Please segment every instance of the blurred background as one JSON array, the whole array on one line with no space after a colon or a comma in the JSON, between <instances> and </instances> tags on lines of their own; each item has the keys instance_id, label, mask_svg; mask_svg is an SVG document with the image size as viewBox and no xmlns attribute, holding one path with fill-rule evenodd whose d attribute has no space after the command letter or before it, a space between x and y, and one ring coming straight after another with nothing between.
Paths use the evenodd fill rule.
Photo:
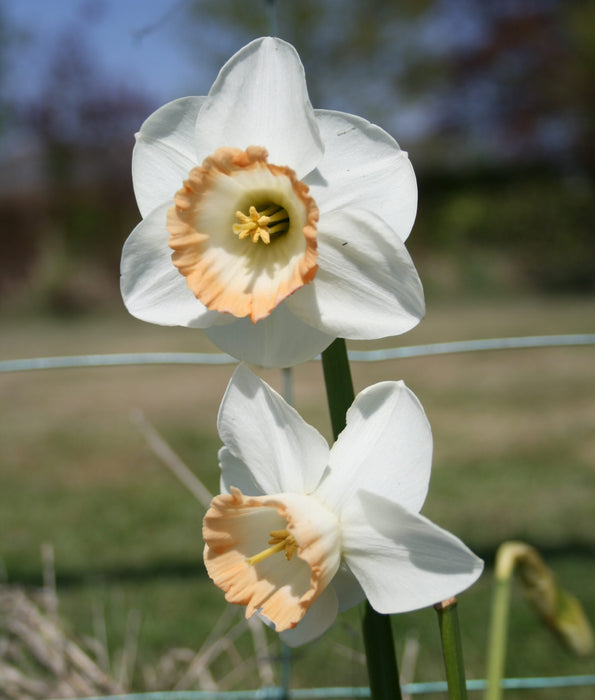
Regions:
<instances>
[{"instance_id":1,"label":"blurred background","mask_svg":"<svg viewBox=\"0 0 595 700\"><path fill-rule=\"evenodd\" d=\"M304 62L313 105L360 114L390 131L410 154L420 181L420 210L411 249L423 271L428 296L458 293L589 293L595 288L592 202L595 21L593 2L513 0L495 4L472 0L399 2L342 0L278 1L278 32L296 46ZM138 218L132 194L129 170L132 135L154 108L181 95L206 93L223 62L247 41L267 31L266 0L160 1L61 0L50 4L33 0L5 1L0 4L1 171L0 187L3 245L0 279L3 306L18 305L58 312L87 311L118 301L117 272L122 240Z\"/></svg>"},{"instance_id":2,"label":"blurred background","mask_svg":"<svg viewBox=\"0 0 595 700\"><path fill-rule=\"evenodd\" d=\"M419 179L419 214L408 245L425 287L428 316L410 335L384 343L392 346L475 338L593 332L595 277L594 215L595 3L584 0L402 0L125 0L0 0L0 358L118 352L215 350L197 330L153 328L126 315L118 290L119 261L122 243L139 219L129 172L134 133L149 114L165 102L189 94L206 94L224 61L251 39L273 31L296 46L304 64L313 106L356 113L384 127L408 151ZM226 607L206 579L200 562L202 508L148 446L130 412L139 409L210 489L217 489L215 414L232 368L137 367L0 374L0 579L27 592L54 581L64 633L94 639L98 666L126 687L153 688L171 677L183 687L257 687L266 673L253 661L229 671L223 650L192 676L188 667ZM353 367L356 390L381 379L404 378L425 405L435 433L435 470L425 514L456 533L491 563L499 542L519 537L537 546L594 617L595 531L595 385L592 348L584 347L422 358ZM366 684L356 610L325 639L295 655L293 686ZM573 660L546 635L518 597L511 634L510 675L594 673L593 660ZM433 612L427 611L395 620L400 654L406 638L422 643L410 676L416 680L440 680L442 672ZM469 676L483 676L490 569L479 585L462 598ZM297 409L329 438L330 432L317 362L295 369ZM280 389L278 372L261 374ZM37 662L26 674L48 676ZM257 652L240 639L242 657ZM524 697L567 697L549 691ZM264 643L278 653L273 635Z\"/></svg>"}]
</instances>

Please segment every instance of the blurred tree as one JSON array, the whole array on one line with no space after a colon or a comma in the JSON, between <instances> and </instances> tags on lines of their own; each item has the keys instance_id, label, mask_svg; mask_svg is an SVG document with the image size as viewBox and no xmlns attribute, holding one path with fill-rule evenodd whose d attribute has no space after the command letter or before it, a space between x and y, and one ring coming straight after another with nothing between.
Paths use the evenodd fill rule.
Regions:
<instances>
[{"instance_id":1,"label":"blurred tree","mask_svg":"<svg viewBox=\"0 0 595 700\"><path fill-rule=\"evenodd\" d=\"M400 0L188 0L186 16L177 28L195 59L215 67L254 37L271 32L266 9L275 6L278 34L295 45L305 66L313 106L354 112L382 125L410 151L420 178L420 209L411 245L416 259L437 254L450 257L462 290L475 291L482 287L476 270L482 270L486 290L515 285L543 291L589 291L595 287L595 249L590 222L595 214L592 195L595 160L595 3L584 0ZM472 263L474 258L500 262L506 280L494 276L499 265ZM205 40L196 41L198 25ZM432 290L431 274L424 282Z\"/></svg>"},{"instance_id":2,"label":"blurred tree","mask_svg":"<svg viewBox=\"0 0 595 700\"><path fill-rule=\"evenodd\" d=\"M45 87L34 103L28 105L26 119L43 145L46 159L49 193L49 216L54 225L46 229L55 237L59 252L69 270L60 270L48 299L49 306L63 310L84 308L92 293L82 288L88 275L67 274L72 270L80 269L81 264L108 271L110 280L116 282L121 241L137 218L130 177L130 161L134 133L151 110L145 97L129 88L107 82L98 71L84 43L84 30L68 32L57 44L54 55L49 62ZM117 294L117 284L112 288Z\"/></svg>"},{"instance_id":3,"label":"blurred tree","mask_svg":"<svg viewBox=\"0 0 595 700\"><path fill-rule=\"evenodd\" d=\"M295 44L306 67L312 101L314 105L357 112L382 124L406 143L416 142L417 158L435 164L460 165L462 160L545 162L593 169L591 131L593 127L594 87L595 5L587 0L509 0L495 4L479 0L298 0L276 0L279 35ZM203 61L210 57L216 65L253 37L268 32L266 7L271 0L192 0L183 23L190 48ZM213 25L204 45L193 40L196 23Z\"/></svg>"},{"instance_id":4,"label":"blurred tree","mask_svg":"<svg viewBox=\"0 0 595 700\"><path fill-rule=\"evenodd\" d=\"M50 57L43 90L32 103L26 105L22 116L51 153L51 158L77 160L84 150L115 156L121 153L123 144L127 144L129 150L132 143L131 137L150 109L146 98L127 87L114 86L102 78L84 43L84 35L77 31L68 31L56 44L54 55ZM53 163L57 170L51 174L58 179L67 175L60 170L65 164ZM102 157L95 165L101 166Z\"/></svg>"},{"instance_id":5,"label":"blurred tree","mask_svg":"<svg viewBox=\"0 0 595 700\"><path fill-rule=\"evenodd\" d=\"M567 56L568 68L564 75L554 81L562 93L565 103L569 105L580 105L579 109L575 108L578 137L576 143L578 159L585 169L593 175L595 168L595 2L576 0L565 4L564 23L565 29L572 38L573 49Z\"/></svg>"},{"instance_id":6,"label":"blurred tree","mask_svg":"<svg viewBox=\"0 0 595 700\"><path fill-rule=\"evenodd\" d=\"M4 6L0 4L0 152L4 161L0 170L0 242L2 246L2 254L0 258L0 294L5 295L6 291L25 279L30 267L30 252L35 249L31 210L23 208L19 211L17 205L11 201L10 196L5 196L4 190L13 177L10 164L5 161L7 152L13 151L11 127L18 122L15 106L9 97L6 85L11 53L19 49L22 42L26 41L26 36L10 25Z\"/></svg>"},{"instance_id":7,"label":"blurred tree","mask_svg":"<svg viewBox=\"0 0 595 700\"><path fill-rule=\"evenodd\" d=\"M504 155L515 160L537 162L550 161L566 168L581 165L592 170L593 162L585 158L585 146L588 141L587 124L592 123L593 101L589 94L593 87L593 64L584 53L587 46L583 25L589 28L595 40L593 4L576 0L532 2L525 0L493 4L470 0L485 35L480 45L459 49L453 56L453 103L442 125L475 134L485 131L493 135L495 148L505 145ZM484 124L483 129L478 129L478 123Z\"/></svg>"},{"instance_id":8,"label":"blurred tree","mask_svg":"<svg viewBox=\"0 0 595 700\"><path fill-rule=\"evenodd\" d=\"M11 46L15 40L15 36L8 25L3 7L0 4L0 138L6 127L10 106L8 101L4 93L4 81L7 69L8 53Z\"/></svg>"},{"instance_id":9,"label":"blurred tree","mask_svg":"<svg viewBox=\"0 0 595 700\"><path fill-rule=\"evenodd\" d=\"M229 56L254 37L271 32L268 9L275 7L279 35L295 44L304 63L313 105L356 113L384 126L410 151L422 183L420 212L411 244L417 256L429 251L463 262L480 249L492 259L496 253L517 265L516 276L535 289L594 289L595 248L590 230L593 211L592 185L595 166L595 4L586 0L510 0L494 3L477 0L187 0L172 1L166 16L144 31L173 30L177 41L186 43L192 59L214 74ZM85 41L85 26L94 19L88 12L77 16L46 62L44 88L31 102L12 109L21 129L28 128L43 149L47 171L45 190L0 203L5 242L0 268L0 288L6 289L16 275L29 278L48 248L58 250L51 292L44 297L52 307L77 306L83 296L72 270L107 269L114 292L122 240L138 219L129 176L132 136L153 106L133 89L109 83L99 71ZM15 40L0 13L0 36ZM0 88L7 45L0 41Z\"/></svg>"},{"instance_id":10,"label":"blurred tree","mask_svg":"<svg viewBox=\"0 0 595 700\"><path fill-rule=\"evenodd\" d=\"M45 67L46 73L42 91L27 103L11 106L20 130L28 133L28 143L36 143L39 149L27 157L45 170L38 186L4 200L0 212L11 235L6 243L7 259L21 262L1 268L0 283L5 289L14 285L16 277L33 281L31 288L44 307L60 311L78 310L97 302L104 293L116 297L121 242L138 218L130 178L130 160L134 133L152 108L145 96L130 88L110 83L100 74L85 42L85 15L75 19L66 33L59 37Z\"/></svg>"},{"instance_id":11,"label":"blurred tree","mask_svg":"<svg viewBox=\"0 0 595 700\"><path fill-rule=\"evenodd\" d=\"M7 32L2 8L0 5L0 95L2 95L0 98L0 135L4 129L5 123L5 119L6 103L1 89L5 68L5 57L7 38L6 36Z\"/></svg>"}]
</instances>

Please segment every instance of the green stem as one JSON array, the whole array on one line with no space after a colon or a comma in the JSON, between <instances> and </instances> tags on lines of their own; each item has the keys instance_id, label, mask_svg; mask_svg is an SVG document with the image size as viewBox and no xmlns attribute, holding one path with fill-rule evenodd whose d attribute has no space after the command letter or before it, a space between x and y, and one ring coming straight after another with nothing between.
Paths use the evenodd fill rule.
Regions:
<instances>
[{"instance_id":1,"label":"green stem","mask_svg":"<svg viewBox=\"0 0 595 700\"><path fill-rule=\"evenodd\" d=\"M445 665L448 689L450 700L466 700L467 696L463 656L458 618L456 597L435 605L438 615L444 661Z\"/></svg>"},{"instance_id":2,"label":"green stem","mask_svg":"<svg viewBox=\"0 0 595 700\"><path fill-rule=\"evenodd\" d=\"M400 700L401 696L398 671L391 625L389 616L376 613L367 602L363 623L363 635L372 700ZM322 354L322 363L332 428L335 441L346 424L346 414L354 398L353 384L344 340L338 337Z\"/></svg>"},{"instance_id":3,"label":"green stem","mask_svg":"<svg viewBox=\"0 0 595 700\"><path fill-rule=\"evenodd\" d=\"M401 700L401 692L394 643L390 621L390 616L379 614L366 602L363 624L363 634L370 688L372 700Z\"/></svg>"},{"instance_id":4,"label":"green stem","mask_svg":"<svg viewBox=\"0 0 595 700\"><path fill-rule=\"evenodd\" d=\"M500 700L502 693L501 684L505 668L505 663L511 584L511 576L503 577L496 576L495 587L493 595L489 639L488 643L487 676L488 684L485 695L485 700Z\"/></svg>"},{"instance_id":5,"label":"green stem","mask_svg":"<svg viewBox=\"0 0 595 700\"><path fill-rule=\"evenodd\" d=\"M345 343L342 338L337 338L327 349L322 352L322 363L333 435L335 440L346 425L346 414L354 399L354 391Z\"/></svg>"}]
</instances>

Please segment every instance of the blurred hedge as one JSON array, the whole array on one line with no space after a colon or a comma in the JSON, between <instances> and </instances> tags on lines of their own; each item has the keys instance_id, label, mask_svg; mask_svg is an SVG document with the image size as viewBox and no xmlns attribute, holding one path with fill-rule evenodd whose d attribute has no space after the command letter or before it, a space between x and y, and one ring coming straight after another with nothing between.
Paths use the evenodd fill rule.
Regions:
<instances>
[{"instance_id":1,"label":"blurred hedge","mask_svg":"<svg viewBox=\"0 0 595 700\"><path fill-rule=\"evenodd\" d=\"M548 171L491 169L454 173L418 172L420 197L418 217L408 245L422 275L428 296L451 294L498 294L519 290L541 293L589 293L595 289L595 241L592 234L595 211L592 180L577 176L561 176ZM120 304L118 287L119 259L122 243L140 218L134 201L129 170L129 149L115 154L85 153L85 163L96 162L94 167L83 175L73 166L69 177L55 180L53 185L43 190L0 201L0 216L6 233L0 265L0 289L4 308L14 305L37 311L72 312Z\"/></svg>"}]
</instances>

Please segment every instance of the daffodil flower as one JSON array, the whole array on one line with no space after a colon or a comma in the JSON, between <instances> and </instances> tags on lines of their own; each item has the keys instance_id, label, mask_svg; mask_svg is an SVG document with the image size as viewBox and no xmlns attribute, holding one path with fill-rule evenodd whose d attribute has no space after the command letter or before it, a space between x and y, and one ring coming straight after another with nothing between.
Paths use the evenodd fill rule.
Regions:
<instances>
[{"instance_id":1,"label":"daffodil flower","mask_svg":"<svg viewBox=\"0 0 595 700\"><path fill-rule=\"evenodd\" d=\"M208 574L230 602L246 606L246 617L256 613L275 628L289 645L298 645L320 636L333 622L337 614L367 598L374 609L381 613L399 613L428 606L462 592L480 576L483 564L460 540L418 514L427 494L431 465L432 441L429 424L418 400L402 382L384 381L365 389L356 398L347 415L347 425L331 449L318 431L306 423L278 394L241 364L231 379L219 411L218 427L224 446L219 452L222 494L214 497L203 521L204 559Z\"/></svg>"},{"instance_id":2,"label":"daffodil flower","mask_svg":"<svg viewBox=\"0 0 595 700\"><path fill-rule=\"evenodd\" d=\"M314 357L337 337L368 339L396 335L411 329L425 313L422 286L404 243L414 222L417 202L416 178L406 154L385 131L359 117L334 111L313 110L308 96L303 67L294 47L276 38L261 38L244 47L225 64L207 96L180 98L161 107L144 122L137 136L132 165L134 190L143 220L124 243L121 268L121 291L128 310L139 319L159 324L203 328L214 343L233 356L262 366L290 366Z\"/></svg>"}]
</instances>

